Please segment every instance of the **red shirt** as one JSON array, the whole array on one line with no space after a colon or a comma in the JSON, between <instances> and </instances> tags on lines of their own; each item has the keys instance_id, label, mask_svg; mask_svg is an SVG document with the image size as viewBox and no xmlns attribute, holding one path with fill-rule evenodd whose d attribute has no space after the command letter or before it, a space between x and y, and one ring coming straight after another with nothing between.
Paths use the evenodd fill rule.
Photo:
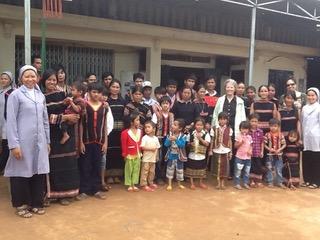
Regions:
<instances>
[{"instance_id":1,"label":"red shirt","mask_svg":"<svg viewBox=\"0 0 320 240\"><path fill-rule=\"evenodd\" d=\"M140 145L141 145L142 134L142 130L138 129L137 131L137 135L135 137L131 129L126 129L121 132L121 138L122 156L125 158L129 155L133 156L140 155L141 151Z\"/></svg>"}]
</instances>

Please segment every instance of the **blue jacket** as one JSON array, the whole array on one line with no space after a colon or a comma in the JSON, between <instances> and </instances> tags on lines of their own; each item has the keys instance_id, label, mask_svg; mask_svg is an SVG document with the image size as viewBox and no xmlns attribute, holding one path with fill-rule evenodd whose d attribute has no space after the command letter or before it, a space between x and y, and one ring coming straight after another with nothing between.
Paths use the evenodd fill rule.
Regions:
<instances>
[{"instance_id":1,"label":"blue jacket","mask_svg":"<svg viewBox=\"0 0 320 240\"><path fill-rule=\"evenodd\" d=\"M170 135L167 136L164 143L164 146L168 147L168 155L167 159L169 160L173 160L178 159L179 155L176 151L177 148L184 148L186 144L186 136L182 134L180 134L178 138L177 138L175 142L171 142L169 139Z\"/></svg>"}]
</instances>

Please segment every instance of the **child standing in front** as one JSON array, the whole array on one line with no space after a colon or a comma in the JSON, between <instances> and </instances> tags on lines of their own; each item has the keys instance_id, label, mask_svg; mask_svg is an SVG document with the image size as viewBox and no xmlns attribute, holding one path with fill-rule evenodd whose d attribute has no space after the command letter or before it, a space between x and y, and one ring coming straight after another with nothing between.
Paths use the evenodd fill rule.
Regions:
<instances>
[{"instance_id":1,"label":"child standing in front","mask_svg":"<svg viewBox=\"0 0 320 240\"><path fill-rule=\"evenodd\" d=\"M210 146L209 155L213 155L213 162L212 167L213 175L217 177L217 184L216 188L223 190L225 189L225 179L227 179L229 175L229 162L232 157L232 140L231 138L233 134L233 130L228 126L228 116L225 112L221 112L218 116L218 124L220 125L214 127L211 131L211 135L212 139Z\"/></svg>"},{"instance_id":2,"label":"child standing in front","mask_svg":"<svg viewBox=\"0 0 320 240\"><path fill-rule=\"evenodd\" d=\"M251 165L252 147L252 138L249 134L250 127L250 123L247 121L242 121L239 126L240 130L240 134L236 136L235 141L235 147L237 150L235 159L234 170L234 177L235 185L234 187L239 190L243 190L240 184L240 179L242 174L243 176L243 183L244 188L249 190L250 189L249 184L249 178Z\"/></svg>"},{"instance_id":3,"label":"child standing in front","mask_svg":"<svg viewBox=\"0 0 320 240\"><path fill-rule=\"evenodd\" d=\"M125 160L125 185L128 186L128 192L136 191L140 190L135 186L139 183L139 179L141 156L140 146L141 146L142 131L143 130L139 129L140 125L140 118L138 112L134 112L129 115L130 121L130 128L127 129L121 132L121 139L122 155Z\"/></svg>"},{"instance_id":4,"label":"child standing in front","mask_svg":"<svg viewBox=\"0 0 320 240\"><path fill-rule=\"evenodd\" d=\"M156 179L158 184L164 184L165 179L166 175L166 166L164 158L166 154L167 150L168 149L164 146L164 142L166 137L169 133L170 129L173 124L174 120L174 115L170 111L171 99L166 95L162 97L161 98L159 102L160 104L160 110L154 113L152 119L152 123L153 121L156 125L156 135L158 138L160 142L161 146L161 148L159 152L159 160L156 164Z\"/></svg>"},{"instance_id":5,"label":"child standing in front","mask_svg":"<svg viewBox=\"0 0 320 240\"><path fill-rule=\"evenodd\" d=\"M157 188L157 186L154 182L155 172L155 167L158 155L158 149L160 148L160 144L158 139L155 135L155 125L153 122L149 121L145 123L144 128L145 134L142 138L141 144L141 148L143 151L142 164L141 168L140 183L141 186L145 191L150 192L155 191L153 190Z\"/></svg>"},{"instance_id":6,"label":"child standing in front","mask_svg":"<svg viewBox=\"0 0 320 240\"><path fill-rule=\"evenodd\" d=\"M185 126L185 123L183 119L176 119L173 123L171 130L172 132L167 136L165 141L164 146L168 147L167 159L167 165L166 176L168 179L168 185L167 190L170 191L172 190L172 180L174 177L174 173L176 170L176 178L178 185L180 189L185 189L181 182L184 180L184 161L186 161L185 151L186 139L182 132Z\"/></svg>"},{"instance_id":7,"label":"child standing in front","mask_svg":"<svg viewBox=\"0 0 320 240\"><path fill-rule=\"evenodd\" d=\"M88 89L89 99L86 104L85 114L82 119L80 127L80 150L82 154L79 160L80 178L80 194L78 197L78 201L86 198L90 195L92 195L99 199L106 199L105 195L101 191L101 162L102 156L107 150L108 134L107 136L106 124L107 110L104 105L100 100L102 96L103 87L100 84L93 82L88 85Z\"/></svg>"},{"instance_id":8,"label":"child standing in front","mask_svg":"<svg viewBox=\"0 0 320 240\"><path fill-rule=\"evenodd\" d=\"M206 159L206 155L207 149L210 144L211 140L210 135L205 130L205 120L198 116L194 123L195 129L192 133L188 135L188 142L190 146L190 151L188 156L188 160L186 164L186 169L185 176L189 177L191 182L190 189L195 190L196 188L194 183L194 179L199 179L199 186L203 189L207 189L207 185L203 184L203 179L206 178L207 164Z\"/></svg>"},{"instance_id":9,"label":"child standing in front","mask_svg":"<svg viewBox=\"0 0 320 240\"><path fill-rule=\"evenodd\" d=\"M281 188L286 188L283 184L283 179L282 175L283 165L282 155L284 150L286 146L286 142L284 137L280 130L280 121L274 118L269 121L270 132L266 133L265 138L265 148L267 151L266 168L268 169L266 176L268 187L273 187L273 183L274 179L272 170L274 169L276 177L275 180L276 185Z\"/></svg>"},{"instance_id":10,"label":"child standing in front","mask_svg":"<svg viewBox=\"0 0 320 240\"><path fill-rule=\"evenodd\" d=\"M302 147L299 143L299 135L297 131L293 130L291 131L290 131L286 140L287 145L285 149L284 150L284 164L283 175L285 180L287 184L287 187L293 190L295 190L300 184L300 152Z\"/></svg>"},{"instance_id":11,"label":"child standing in front","mask_svg":"<svg viewBox=\"0 0 320 240\"><path fill-rule=\"evenodd\" d=\"M251 181L250 186L253 187L263 187L262 183L263 175L265 172L262 161L263 160L264 152L264 135L263 130L261 130L258 126L259 119L259 115L255 113L249 115L250 126L250 130L249 134L251 135L252 139L252 151L251 164L250 177Z\"/></svg>"}]
</instances>

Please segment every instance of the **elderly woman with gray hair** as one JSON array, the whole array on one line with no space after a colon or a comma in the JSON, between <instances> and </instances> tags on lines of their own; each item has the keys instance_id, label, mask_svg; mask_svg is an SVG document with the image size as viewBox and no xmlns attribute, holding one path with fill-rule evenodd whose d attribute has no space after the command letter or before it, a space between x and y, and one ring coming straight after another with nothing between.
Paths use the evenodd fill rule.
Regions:
<instances>
[{"instance_id":1,"label":"elderly woman with gray hair","mask_svg":"<svg viewBox=\"0 0 320 240\"><path fill-rule=\"evenodd\" d=\"M240 98L235 95L237 85L236 81L232 79L227 79L224 84L225 92L226 94L220 97L217 102L213 115L212 122L212 126L218 126L218 116L220 112L224 112L228 114L230 127L232 128L236 136L239 132L239 126L241 122L246 120L245 108L243 99Z\"/></svg>"},{"instance_id":2,"label":"elderly woman with gray hair","mask_svg":"<svg viewBox=\"0 0 320 240\"><path fill-rule=\"evenodd\" d=\"M6 165L9 154L8 143L6 133L6 105L8 97L12 92L15 88L15 84L14 80L13 75L11 72L7 71L1 73L0 78L0 89L1 87L0 94L0 137L1 141L0 142L0 171L1 173L4 169Z\"/></svg>"},{"instance_id":3,"label":"elderly woman with gray hair","mask_svg":"<svg viewBox=\"0 0 320 240\"><path fill-rule=\"evenodd\" d=\"M234 143L234 137L240 132L239 127L241 122L246 120L245 105L243 99L235 95L237 87L236 81L232 79L227 79L224 84L225 91L225 95L219 97L214 110L212 120L212 124L213 128L218 126L218 117L219 113L224 112L228 115L229 121L229 125L232 129L234 133L232 139ZM233 176L233 158L230 162L230 175Z\"/></svg>"}]
</instances>

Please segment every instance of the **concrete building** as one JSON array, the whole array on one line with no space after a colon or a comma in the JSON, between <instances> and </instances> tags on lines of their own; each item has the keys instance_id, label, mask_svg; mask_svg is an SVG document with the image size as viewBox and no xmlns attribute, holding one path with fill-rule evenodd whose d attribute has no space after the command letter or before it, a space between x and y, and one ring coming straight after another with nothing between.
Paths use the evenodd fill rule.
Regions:
<instances>
[{"instance_id":1,"label":"concrete building","mask_svg":"<svg viewBox=\"0 0 320 240\"><path fill-rule=\"evenodd\" d=\"M186 73L194 72L202 81L208 74L216 74L219 85L224 78L232 77L239 81L247 81L250 26L250 11L245 8L226 4L219 1L197 0L78 0L64 3L63 19L46 19L47 27L46 33L47 41L47 65L51 66L60 62L66 66L69 82L77 76L93 70L100 77L104 71L111 71L128 87L134 72L145 72L146 76L155 86L162 84L169 78L176 78L181 84ZM273 13L258 12L256 52L254 62L254 85L257 86L271 82L276 84L280 94L284 87L284 81L293 74L298 83L299 89L304 90L307 84L319 85L320 67L316 57L320 55L320 35L314 22ZM23 1L13 0L0 0L0 70L8 70L15 71L23 62L23 49L24 21ZM32 0L32 49L39 52L41 40L41 0Z\"/></svg>"}]
</instances>

